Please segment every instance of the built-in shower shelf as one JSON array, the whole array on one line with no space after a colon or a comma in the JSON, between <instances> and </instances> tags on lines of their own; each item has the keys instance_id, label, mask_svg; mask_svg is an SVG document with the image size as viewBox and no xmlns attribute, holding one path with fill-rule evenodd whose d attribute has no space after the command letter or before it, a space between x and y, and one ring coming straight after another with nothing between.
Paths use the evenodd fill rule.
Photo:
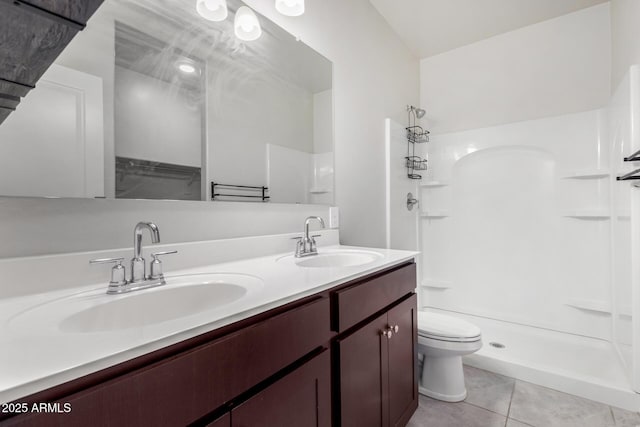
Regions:
<instances>
[{"instance_id":1,"label":"built-in shower shelf","mask_svg":"<svg viewBox=\"0 0 640 427\"><path fill-rule=\"evenodd\" d=\"M611 215L608 211L604 210L580 210L576 211L572 211L565 212L561 215L569 218L584 219L609 219Z\"/></svg>"},{"instance_id":2,"label":"built-in shower shelf","mask_svg":"<svg viewBox=\"0 0 640 427\"><path fill-rule=\"evenodd\" d=\"M421 213L420 216L424 218L445 218L450 216L450 211L446 210L430 210Z\"/></svg>"},{"instance_id":3,"label":"built-in shower shelf","mask_svg":"<svg viewBox=\"0 0 640 427\"><path fill-rule=\"evenodd\" d=\"M312 194L324 194L333 192L330 189L326 188L312 188L308 191Z\"/></svg>"},{"instance_id":4,"label":"built-in shower shelf","mask_svg":"<svg viewBox=\"0 0 640 427\"><path fill-rule=\"evenodd\" d=\"M420 187L424 187L428 188L435 187L442 187L447 186L450 184L448 182L444 181L427 181L429 182L424 182L420 184Z\"/></svg>"},{"instance_id":5,"label":"built-in shower shelf","mask_svg":"<svg viewBox=\"0 0 640 427\"><path fill-rule=\"evenodd\" d=\"M569 172L566 176L562 178L569 179L598 179L605 178L610 176L610 172L608 170L600 169L587 169L583 170L578 170Z\"/></svg>"},{"instance_id":6,"label":"built-in shower shelf","mask_svg":"<svg viewBox=\"0 0 640 427\"><path fill-rule=\"evenodd\" d=\"M564 305L566 305L573 308L585 311L601 313L610 315L612 313L611 306L609 302L597 300L579 299L572 299Z\"/></svg>"},{"instance_id":7,"label":"built-in shower shelf","mask_svg":"<svg viewBox=\"0 0 640 427\"><path fill-rule=\"evenodd\" d=\"M622 317L628 318L632 318L632 309L630 305L628 305L620 307L617 314Z\"/></svg>"},{"instance_id":8,"label":"built-in shower shelf","mask_svg":"<svg viewBox=\"0 0 640 427\"><path fill-rule=\"evenodd\" d=\"M452 282L448 281L436 280L424 280L421 285L424 289L425 288L436 290L443 290L450 289L452 286Z\"/></svg>"}]
</instances>

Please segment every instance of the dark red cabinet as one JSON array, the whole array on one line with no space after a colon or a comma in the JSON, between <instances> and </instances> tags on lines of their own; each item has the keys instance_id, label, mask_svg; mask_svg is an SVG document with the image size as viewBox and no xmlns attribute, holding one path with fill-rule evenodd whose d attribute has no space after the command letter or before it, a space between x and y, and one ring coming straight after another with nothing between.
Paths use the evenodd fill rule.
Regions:
<instances>
[{"instance_id":1,"label":"dark red cabinet","mask_svg":"<svg viewBox=\"0 0 640 427\"><path fill-rule=\"evenodd\" d=\"M337 341L337 348L339 364L337 368L338 373L340 395L339 402L339 418L342 426L365 426L374 427L383 425L384 410L382 390L387 387L386 380L386 371L384 364L387 359L387 344L381 333L387 326L387 313L373 320L352 334Z\"/></svg>"},{"instance_id":2,"label":"dark red cabinet","mask_svg":"<svg viewBox=\"0 0 640 427\"><path fill-rule=\"evenodd\" d=\"M405 263L303 299L141 357L19 400L23 402L70 402L73 409L71 413L55 414L38 413L15 415L0 414L0 426L135 426L142 425L165 426L254 427L405 426L417 406L417 382L415 264Z\"/></svg>"},{"instance_id":3,"label":"dark red cabinet","mask_svg":"<svg viewBox=\"0 0 640 427\"><path fill-rule=\"evenodd\" d=\"M257 394L231 411L231 427L301 427L305 426L330 427L331 421L330 355L328 349L324 352L261 392Z\"/></svg>"},{"instance_id":4,"label":"dark red cabinet","mask_svg":"<svg viewBox=\"0 0 640 427\"><path fill-rule=\"evenodd\" d=\"M231 427L231 417L230 413L226 413L225 415L206 425L206 427Z\"/></svg>"},{"instance_id":5,"label":"dark red cabinet","mask_svg":"<svg viewBox=\"0 0 640 427\"><path fill-rule=\"evenodd\" d=\"M8 419L5 425L30 427L57 425L68 427L139 425L170 426L187 425L205 417L216 409L233 403L234 398L263 382L320 347L329 343L329 298L317 298L307 303L246 327L236 332L99 384L66 397L61 401L71 403L72 411L67 414L29 414Z\"/></svg>"},{"instance_id":6,"label":"dark red cabinet","mask_svg":"<svg viewBox=\"0 0 640 427\"><path fill-rule=\"evenodd\" d=\"M417 295L413 296L388 311L388 323L394 327L398 325L398 332L393 334L387 341L388 345L388 376L389 426L405 426L417 408L418 400L417 329Z\"/></svg>"},{"instance_id":7,"label":"dark red cabinet","mask_svg":"<svg viewBox=\"0 0 640 427\"><path fill-rule=\"evenodd\" d=\"M365 425L369 427L404 426L418 406L416 361L417 357L416 341L417 335L417 296L414 294L383 314L373 319L357 330L337 341L339 392L340 424L344 427Z\"/></svg>"}]
</instances>

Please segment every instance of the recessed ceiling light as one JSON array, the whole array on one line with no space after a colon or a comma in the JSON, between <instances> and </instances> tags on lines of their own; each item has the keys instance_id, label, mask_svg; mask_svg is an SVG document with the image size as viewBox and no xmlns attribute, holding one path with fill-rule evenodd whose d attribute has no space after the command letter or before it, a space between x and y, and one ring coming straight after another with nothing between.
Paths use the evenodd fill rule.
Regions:
<instances>
[{"instance_id":1,"label":"recessed ceiling light","mask_svg":"<svg viewBox=\"0 0 640 427\"><path fill-rule=\"evenodd\" d=\"M178 65L179 70L183 72L188 74L192 74L196 72L196 68L193 65L185 63L182 63Z\"/></svg>"}]
</instances>

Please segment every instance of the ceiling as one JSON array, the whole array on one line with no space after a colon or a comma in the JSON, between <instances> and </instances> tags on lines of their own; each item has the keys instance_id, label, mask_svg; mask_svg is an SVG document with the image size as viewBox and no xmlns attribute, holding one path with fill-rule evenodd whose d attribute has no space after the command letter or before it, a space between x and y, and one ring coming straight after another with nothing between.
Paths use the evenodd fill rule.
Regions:
<instances>
[{"instance_id":1,"label":"ceiling","mask_svg":"<svg viewBox=\"0 0 640 427\"><path fill-rule=\"evenodd\" d=\"M482 40L503 33L553 18L601 3L605 3L609 0L369 0L373 5L399 35L416 56L423 58L434 55Z\"/></svg>"}]
</instances>

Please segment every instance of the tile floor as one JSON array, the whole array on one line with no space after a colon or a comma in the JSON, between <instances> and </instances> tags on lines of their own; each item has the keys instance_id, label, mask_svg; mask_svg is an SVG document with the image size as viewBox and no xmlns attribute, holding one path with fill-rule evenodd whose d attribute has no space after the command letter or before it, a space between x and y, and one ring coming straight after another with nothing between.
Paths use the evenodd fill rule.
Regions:
<instances>
[{"instance_id":1,"label":"tile floor","mask_svg":"<svg viewBox=\"0 0 640 427\"><path fill-rule=\"evenodd\" d=\"M407 427L597 427L640 427L640 413L630 412L603 404L478 369L464 366L468 395L464 402L454 403L447 403L420 396L420 406L410 421Z\"/></svg>"}]
</instances>

